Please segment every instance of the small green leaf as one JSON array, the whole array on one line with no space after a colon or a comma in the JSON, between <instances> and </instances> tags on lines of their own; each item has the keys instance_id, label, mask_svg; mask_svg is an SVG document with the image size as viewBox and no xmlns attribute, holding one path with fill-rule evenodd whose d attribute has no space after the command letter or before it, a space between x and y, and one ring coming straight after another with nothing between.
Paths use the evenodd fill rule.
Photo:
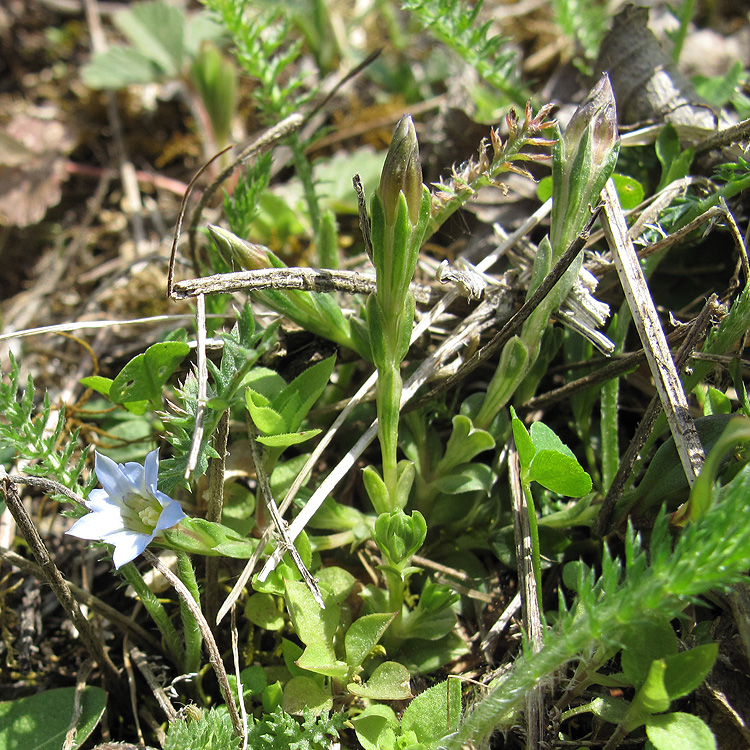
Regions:
<instances>
[{"instance_id":1,"label":"small green leaf","mask_svg":"<svg viewBox=\"0 0 750 750\"><path fill-rule=\"evenodd\" d=\"M444 682L430 688L415 697L404 712L401 725L403 732L412 730L416 733L418 740L429 747L446 735L456 731L461 715L461 694L460 681L456 679L449 679Z\"/></svg>"},{"instance_id":2,"label":"small green leaf","mask_svg":"<svg viewBox=\"0 0 750 750\"><path fill-rule=\"evenodd\" d=\"M115 378L111 385L109 397L113 402L121 404L145 400L160 400L163 386L191 350L186 343L173 341L158 343L151 346L143 353L132 359Z\"/></svg>"},{"instance_id":3,"label":"small green leaf","mask_svg":"<svg viewBox=\"0 0 750 750\"><path fill-rule=\"evenodd\" d=\"M129 9L115 15L114 22L140 52L155 61L167 75L174 76L180 73L184 55L184 37L185 15L179 8L161 0L150 2L135 3Z\"/></svg>"},{"instance_id":4,"label":"small green leaf","mask_svg":"<svg viewBox=\"0 0 750 750\"><path fill-rule=\"evenodd\" d=\"M283 417L275 410L271 407L268 399L263 395L248 387L246 394L245 401L249 413L257 429L266 436L271 435L283 434L288 432L287 426Z\"/></svg>"},{"instance_id":5,"label":"small green leaf","mask_svg":"<svg viewBox=\"0 0 750 750\"><path fill-rule=\"evenodd\" d=\"M697 688L705 679L713 668L718 652L718 644L710 643L685 651L664 658L667 668L664 680L667 691L672 700L685 696Z\"/></svg>"},{"instance_id":6,"label":"small green leaf","mask_svg":"<svg viewBox=\"0 0 750 750\"><path fill-rule=\"evenodd\" d=\"M594 699L588 706L589 710L596 716L612 724L618 724L625 718L630 704L626 700L614 698L608 696Z\"/></svg>"},{"instance_id":7,"label":"small green leaf","mask_svg":"<svg viewBox=\"0 0 750 750\"><path fill-rule=\"evenodd\" d=\"M285 620L277 605L277 600L273 595L265 593L254 593L248 600L245 606L245 615L252 623L267 630L280 630L284 625Z\"/></svg>"},{"instance_id":8,"label":"small green leaf","mask_svg":"<svg viewBox=\"0 0 750 750\"><path fill-rule=\"evenodd\" d=\"M732 410L731 400L721 391L709 385L707 392L708 399L707 404L710 408L706 413L706 416L710 414L731 414Z\"/></svg>"},{"instance_id":9,"label":"small green leaf","mask_svg":"<svg viewBox=\"0 0 750 750\"><path fill-rule=\"evenodd\" d=\"M281 433L257 437L258 442L268 447L279 448L285 448L294 445L300 444L314 438L321 433L321 429L314 429L291 433Z\"/></svg>"},{"instance_id":10,"label":"small green leaf","mask_svg":"<svg viewBox=\"0 0 750 750\"><path fill-rule=\"evenodd\" d=\"M510 409L512 421L512 429L515 443L518 454L521 467L525 470L529 467L536 451L534 443L528 431L523 423L517 416L514 408L511 405Z\"/></svg>"},{"instance_id":11,"label":"small green leaf","mask_svg":"<svg viewBox=\"0 0 750 750\"><path fill-rule=\"evenodd\" d=\"M664 683L664 678L666 670L666 664L664 659L657 659L652 661L646 678L634 697L626 724L629 732L646 722L649 714L659 713L668 710L671 700Z\"/></svg>"},{"instance_id":12,"label":"small green leaf","mask_svg":"<svg viewBox=\"0 0 750 750\"><path fill-rule=\"evenodd\" d=\"M697 716L680 712L676 712L657 716L651 716L646 724L646 734L656 750L716 750L717 746L716 739L708 726Z\"/></svg>"},{"instance_id":13,"label":"small green leaf","mask_svg":"<svg viewBox=\"0 0 750 750\"><path fill-rule=\"evenodd\" d=\"M452 421L453 427L452 432L445 449L445 453L435 469L436 474L448 474L453 468L470 461L481 452L494 448L495 440L488 432L474 427L471 420L466 415L454 415Z\"/></svg>"},{"instance_id":14,"label":"small green leaf","mask_svg":"<svg viewBox=\"0 0 750 750\"><path fill-rule=\"evenodd\" d=\"M307 647L303 653L296 661L296 665L302 669L329 677L340 679L344 678L349 671L346 663L336 659L332 648L328 644L316 643Z\"/></svg>"},{"instance_id":15,"label":"small green leaf","mask_svg":"<svg viewBox=\"0 0 750 750\"><path fill-rule=\"evenodd\" d=\"M300 676L291 679L284 688L282 705L285 712L292 714L302 714L305 709L310 709L317 715L331 710L333 703L330 691L324 689L314 680L308 677Z\"/></svg>"},{"instance_id":16,"label":"small green leaf","mask_svg":"<svg viewBox=\"0 0 750 750\"><path fill-rule=\"evenodd\" d=\"M624 673L632 685L637 688L641 686L645 680L653 660L677 654L678 648L678 642L673 628L670 623L662 619L655 619L630 629L621 639L623 649L621 657L621 665Z\"/></svg>"},{"instance_id":17,"label":"small green leaf","mask_svg":"<svg viewBox=\"0 0 750 750\"><path fill-rule=\"evenodd\" d=\"M435 490L448 495L477 491L489 492L496 476L489 465L482 463L472 463L464 466L452 473L435 480L430 486Z\"/></svg>"},{"instance_id":18,"label":"small green leaf","mask_svg":"<svg viewBox=\"0 0 750 750\"><path fill-rule=\"evenodd\" d=\"M362 471L362 476L365 489L376 512L380 514L390 511L390 499L388 491L382 478L374 467L368 466Z\"/></svg>"},{"instance_id":19,"label":"small green leaf","mask_svg":"<svg viewBox=\"0 0 750 750\"><path fill-rule=\"evenodd\" d=\"M350 668L360 666L370 653L394 618L396 613L375 613L361 616L348 628L345 637L346 662Z\"/></svg>"},{"instance_id":20,"label":"small green leaf","mask_svg":"<svg viewBox=\"0 0 750 750\"><path fill-rule=\"evenodd\" d=\"M149 57L130 47L114 46L101 53L96 54L88 64L84 65L81 72L85 84L94 90L117 90L132 84L147 84L159 79L164 71Z\"/></svg>"},{"instance_id":21,"label":"small green leaf","mask_svg":"<svg viewBox=\"0 0 750 750\"><path fill-rule=\"evenodd\" d=\"M558 452L566 455L570 457L574 457L573 452L562 441L553 430L542 422L533 422L530 428L530 434L534 445L535 451L545 450Z\"/></svg>"},{"instance_id":22,"label":"small green leaf","mask_svg":"<svg viewBox=\"0 0 750 750\"><path fill-rule=\"evenodd\" d=\"M644 189L641 183L629 176L615 173L612 176L623 210L630 210L639 205L644 200Z\"/></svg>"},{"instance_id":23,"label":"small green leaf","mask_svg":"<svg viewBox=\"0 0 750 750\"><path fill-rule=\"evenodd\" d=\"M0 703L0 749L5 750L58 750L62 747L75 710L75 687L67 687L45 691L28 697ZM86 740L100 720L107 703L107 693L99 687L85 686L81 698L81 715L76 725L77 733L71 749L75 750Z\"/></svg>"},{"instance_id":24,"label":"small green leaf","mask_svg":"<svg viewBox=\"0 0 750 750\"><path fill-rule=\"evenodd\" d=\"M112 379L100 376L89 376L83 378L79 381L83 386L103 395L108 398L113 381Z\"/></svg>"},{"instance_id":25,"label":"small green leaf","mask_svg":"<svg viewBox=\"0 0 750 750\"><path fill-rule=\"evenodd\" d=\"M297 635L307 646L316 645L324 645L333 655L333 645L334 637L339 621L339 608L334 606L322 609L305 583L300 581L284 580L285 596L288 610Z\"/></svg>"},{"instance_id":26,"label":"small green leaf","mask_svg":"<svg viewBox=\"0 0 750 750\"><path fill-rule=\"evenodd\" d=\"M386 661L379 665L374 671L365 684L353 683L347 684L347 690L354 695L373 700L403 700L411 697L410 680L410 674L404 666L396 662Z\"/></svg>"},{"instance_id":27,"label":"small green leaf","mask_svg":"<svg viewBox=\"0 0 750 750\"><path fill-rule=\"evenodd\" d=\"M316 572L316 576L321 587L325 588L327 594L326 601L330 600L337 605L344 601L352 590L356 582L356 578L350 573L342 568L335 566L331 566L320 569Z\"/></svg>"},{"instance_id":28,"label":"small green leaf","mask_svg":"<svg viewBox=\"0 0 750 750\"><path fill-rule=\"evenodd\" d=\"M395 713L391 707L383 704L374 704L369 706L352 720L358 740L365 750L384 750L395 747L396 737L395 733L399 728L399 723Z\"/></svg>"},{"instance_id":29,"label":"small green leaf","mask_svg":"<svg viewBox=\"0 0 750 750\"><path fill-rule=\"evenodd\" d=\"M288 432L297 431L302 421L323 392L329 381L334 368L336 357L332 356L306 369L291 382L273 402L273 407L284 418Z\"/></svg>"},{"instance_id":30,"label":"small green leaf","mask_svg":"<svg viewBox=\"0 0 750 750\"><path fill-rule=\"evenodd\" d=\"M576 459L558 451L538 450L534 456L529 468L528 477L529 481L535 481L551 491L561 495L572 497L580 497L590 492L592 488L592 480Z\"/></svg>"}]
</instances>

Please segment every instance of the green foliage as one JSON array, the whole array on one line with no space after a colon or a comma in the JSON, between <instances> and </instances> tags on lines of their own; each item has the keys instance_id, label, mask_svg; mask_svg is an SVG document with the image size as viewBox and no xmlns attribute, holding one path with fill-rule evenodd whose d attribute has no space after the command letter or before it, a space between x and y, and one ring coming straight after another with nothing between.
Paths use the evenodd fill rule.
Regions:
<instances>
[{"instance_id":1,"label":"green foliage","mask_svg":"<svg viewBox=\"0 0 750 750\"><path fill-rule=\"evenodd\" d=\"M269 185L272 157L270 153L262 156L249 164L244 174L241 174L231 195L225 193L223 206L226 218L232 232L239 237L247 237L250 226L258 214L259 208L258 202L261 195ZM244 267L241 263L239 267Z\"/></svg>"},{"instance_id":2,"label":"green foliage","mask_svg":"<svg viewBox=\"0 0 750 750\"><path fill-rule=\"evenodd\" d=\"M207 363L211 381L208 388L208 408L206 412L204 437L201 445L197 466L198 475L205 473L209 458L216 454L210 443L210 439L224 411L242 405L246 378L259 358L271 345L275 331L273 325L256 333L251 307L247 304L238 314L237 322L232 331L221 335L224 344L221 362L218 367L211 362ZM161 479L166 493L182 481L190 447L197 408L197 380L192 373L186 379L182 387L175 390L177 397L171 410L161 415L169 439L175 449L175 457L163 462Z\"/></svg>"},{"instance_id":3,"label":"green foliage","mask_svg":"<svg viewBox=\"0 0 750 750\"><path fill-rule=\"evenodd\" d=\"M513 104L523 108L530 97L528 91L521 86L519 79L519 67L516 53L505 38L490 33L491 22L477 23L483 2L478 2L472 6L459 0L405 0L404 7L414 14L435 37L452 49L470 65L488 83L499 91Z\"/></svg>"},{"instance_id":4,"label":"green foliage","mask_svg":"<svg viewBox=\"0 0 750 750\"><path fill-rule=\"evenodd\" d=\"M214 12L231 37L235 47L235 54L242 69L259 83L253 93L254 103L268 123L287 116L309 100L311 93L303 91L303 79L296 74L290 74L292 64L298 59L302 43L294 40L291 31L291 21L284 9L265 10L244 0L205 0L205 5Z\"/></svg>"},{"instance_id":5,"label":"green foliage","mask_svg":"<svg viewBox=\"0 0 750 750\"><path fill-rule=\"evenodd\" d=\"M432 750L440 739L457 729L461 714L461 694L460 681L456 679L449 679L424 691L411 701L403 715L400 722L390 707L376 704L368 707L353 720L357 737L365 750L380 750L384 748L402 748L412 750Z\"/></svg>"},{"instance_id":6,"label":"green foliage","mask_svg":"<svg viewBox=\"0 0 750 750\"><path fill-rule=\"evenodd\" d=\"M64 742L71 723L71 717L75 715L76 689L71 687L43 691L34 695L0 703L0 750L58 750ZM107 693L99 687L85 686L80 699L81 712L75 725L76 733L72 744L65 746L75 750L83 744L99 722L106 706Z\"/></svg>"},{"instance_id":7,"label":"green foliage","mask_svg":"<svg viewBox=\"0 0 750 750\"><path fill-rule=\"evenodd\" d=\"M3 460L23 460L28 462L23 471L33 476L50 477L68 488L85 495L97 483L93 472L82 485L80 478L86 463L85 452L77 456L79 430L68 432L64 409L54 410L46 393L41 403L37 404L33 378L29 375L23 391L20 382L20 365L11 353L9 357L9 372L0 382L0 412L4 418L0 422L0 448L7 452Z\"/></svg>"},{"instance_id":8,"label":"green foliage","mask_svg":"<svg viewBox=\"0 0 750 750\"><path fill-rule=\"evenodd\" d=\"M248 746L256 750L329 750L332 741L338 738L344 723L344 715L340 713L315 715L312 711L306 710L301 712L302 717L301 721L277 708L276 710L267 714L250 728L248 735Z\"/></svg>"},{"instance_id":9,"label":"green foliage","mask_svg":"<svg viewBox=\"0 0 750 750\"><path fill-rule=\"evenodd\" d=\"M163 750L182 750L186 748L201 748L207 750L239 750L241 743L240 739L235 735L227 712L221 709L210 709L202 714L199 719L181 718L170 723L169 728Z\"/></svg>"},{"instance_id":10,"label":"green foliage","mask_svg":"<svg viewBox=\"0 0 750 750\"><path fill-rule=\"evenodd\" d=\"M608 17L607 10L604 4L599 2L586 2L582 0L554 0L555 21L564 35L576 45L576 51L581 55L573 60L588 76L592 75L591 64L596 57L599 49L599 45L607 29Z\"/></svg>"},{"instance_id":11,"label":"green foliage","mask_svg":"<svg viewBox=\"0 0 750 750\"><path fill-rule=\"evenodd\" d=\"M528 690L568 661L590 651L593 643L617 645L628 633L657 618L669 620L680 614L686 604L707 591L726 588L742 578L750 562L750 525L736 523L737 515L742 513L750 483L750 469L746 466L729 484L719 490L717 500L698 521L687 526L675 542L669 531L666 517L663 513L657 518L651 537L650 549L645 548L638 537L629 531L626 541L624 564L605 553L602 559L601 575L597 577L581 568L577 585L578 597L573 609L561 609L555 629L546 636L544 647L537 653L528 653L515 664L512 672L500 679L484 700L480 701L456 734L443 739L439 746L445 750L456 750L469 740L478 741L507 720L523 700Z\"/></svg>"}]
</instances>

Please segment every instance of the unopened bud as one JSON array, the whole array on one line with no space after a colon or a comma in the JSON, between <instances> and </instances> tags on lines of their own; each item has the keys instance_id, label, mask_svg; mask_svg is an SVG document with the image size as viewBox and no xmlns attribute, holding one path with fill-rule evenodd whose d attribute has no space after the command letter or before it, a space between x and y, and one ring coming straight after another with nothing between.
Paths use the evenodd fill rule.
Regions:
<instances>
[{"instance_id":1,"label":"unopened bud","mask_svg":"<svg viewBox=\"0 0 750 750\"><path fill-rule=\"evenodd\" d=\"M412 225L417 224L422 197L422 175L416 131L411 116L405 115L399 122L395 130L382 172L378 193L383 203L387 224L394 224L398 207L399 194L403 192L406 199L409 216Z\"/></svg>"},{"instance_id":2,"label":"unopened bud","mask_svg":"<svg viewBox=\"0 0 750 750\"><path fill-rule=\"evenodd\" d=\"M615 99L608 75L604 74L575 112L553 152L553 200L551 238L554 256L558 258L582 229L590 215L589 206L598 202L601 191L614 169L619 151L619 140Z\"/></svg>"},{"instance_id":3,"label":"unopened bud","mask_svg":"<svg viewBox=\"0 0 750 750\"><path fill-rule=\"evenodd\" d=\"M419 511L414 511L410 517L400 510L387 513L382 513L376 521L373 537L380 548L393 564L398 565L412 556L420 549L424 541L427 529L425 519Z\"/></svg>"},{"instance_id":4,"label":"unopened bud","mask_svg":"<svg viewBox=\"0 0 750 750\"><path fill-rule=\"evenodd\" d=\"M226 262L233 266L238 266L246 270L258 270L272 267L267 254L268 250L263 246L251 243L237 236L231 232L218 226L209 224L208 230Z\"/></svg>"}]
</instances>

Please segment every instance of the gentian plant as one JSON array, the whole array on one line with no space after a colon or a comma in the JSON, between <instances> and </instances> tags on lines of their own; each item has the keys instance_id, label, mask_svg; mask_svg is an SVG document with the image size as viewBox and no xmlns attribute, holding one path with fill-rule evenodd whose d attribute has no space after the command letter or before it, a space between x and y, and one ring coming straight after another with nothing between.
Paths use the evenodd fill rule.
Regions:
<instances>
[{"instance_id":1,"label":"gentian plant","mask_svg":"<svg viewBox=\"0 0 750 750\"><path fill-rule=\"evenodd\" d=\"M77 520L66 533L87 540L99 540L114 546L113 561L116 569L133 560L161 533L174 526L187 517L178 502L157 489L159 459L157 449L148 454L143 465L133 462L119 464L96 451L95 458L95 472L104 489L93 489L85 503L90 513Z\"/></svg>"}]
</instances>

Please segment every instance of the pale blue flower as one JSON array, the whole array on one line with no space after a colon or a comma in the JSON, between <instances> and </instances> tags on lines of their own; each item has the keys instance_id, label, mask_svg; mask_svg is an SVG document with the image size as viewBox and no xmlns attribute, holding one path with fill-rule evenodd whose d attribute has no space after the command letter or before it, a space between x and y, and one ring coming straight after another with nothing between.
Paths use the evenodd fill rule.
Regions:
<instances>
[{"instance_id":1,"label":"pale blue flower","mask_svg":"<svg viewBox=\"0 0 750 750\"><path fill-rule=\"evenodd\" d=\"M90 513L76 521L67 534L89 540L100 540L114 546L113 561L116 568L135 559L160 532L173 526L187 516L176 501L157 489L158 465L158 449L148 454L143 465L133 462L120 464L97 452L95 456L95 471L103 489L93 489L85 502Z\"/></svg>"}]
</instances>

